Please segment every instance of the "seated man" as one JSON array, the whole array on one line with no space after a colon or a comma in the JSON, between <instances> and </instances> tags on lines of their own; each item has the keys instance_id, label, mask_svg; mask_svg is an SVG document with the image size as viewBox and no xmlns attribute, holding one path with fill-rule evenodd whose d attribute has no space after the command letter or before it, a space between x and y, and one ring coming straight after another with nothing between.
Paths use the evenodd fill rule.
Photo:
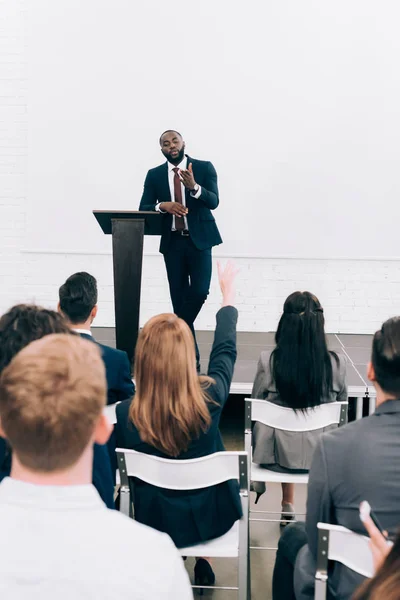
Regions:
<instances>
[{"instance_id":1,"label":"seated man","mask_svg":"<svg viewBox=\"0 0 400 600\"><path fill-rule=\"evenodd\" d=\"M73 330L85 338L94 341L91 330L91 326L98 312L97 302L98 298L97 281L93 276L85 272L72 274L59 289L59 310L64 316ZM112 404L130 398L134 395L134 386L132 381L130 364L126 352L102 344L98 344L101 350L101 354L105 365L107 382L107 404Z\"/></svg>"},{"instance_id":2,"label":"seated man","mask_svg":"<svg viewBox=\"0 0 400 600\"><path fill-rule=\"evenodd\" d=\"M96 278L85 272L78 272L69 277L59 290L59 301L58 308L70 324L72 330L79 334L84 338L95 342L91 330L91 325L97 314L98 309L97 304L98 294ZM102 344L97 344L100 348L106 371L107 387L107 404L111 405L123 400L132 398L135 391L131 376L131 369L127 353ZM117 469L116 450L116 437L113 431L107 444L110 460L113 479L114 484Z\"/></svg>"},{"instance_id":3,"label":"seated man","mask_svg":"<svg viewBox=\"0 0 400 600\"><path fill-rule=\"evenodd\" d=\"M72 335L68 325L60 314L34 305L18 305L13 307L0 318L0 373L9 364L16 354L31 342L53 333ZM93 483L106 505L110 508L114 508L114 501L113 496L114 486L109 455L106 446L94 445ZM5 441L0 437L0 480L10 474L11 464L11 452Z\"/></svg>"},{"instance_id":4,"label":"seated man","mask_svg":"<svg viewBox=\"0 0 400 600\"><path fill-rule=\"evenodd\" d=\"M97 346L76 336L53 334L32 343L16 355L0 376L0 420L2 431L14 451L11 478L4 479L0 486L0 594L2 598L27 598L35 600L83 598L100 600L121 597L139 600L161 598L167 600L193 598L188 578L179 554L168 536L140 524L115 511L107 509L90 483L94 441L104 445L112 428L103 413L106 400L106 383L104 366Z\"/></svg>"},{"instance_id":5,"label":"seated man","mask_svg":"<svg viewBox=\"0 0 400 600\"><path fill-rule=\"evenodd\" d=\"M374 414L322 435L315 450L309 477L306 524L298 523L288 526L279 542L273 578L273 600L285 600L314 598L314 580L316 569L318 530L317 522L325 522L340 525L362 534L366 535L359 517L359 504L367 499L383 527L390 533L394 533L400 520L400 316L385 322L380 330L376 332L373 341L371 362L368 367L368 375L376 390L376 410ZM363 578L339 563L335 563L327 581L331 596L338 600L348 600Z\"/></svg>"}]
</instances>

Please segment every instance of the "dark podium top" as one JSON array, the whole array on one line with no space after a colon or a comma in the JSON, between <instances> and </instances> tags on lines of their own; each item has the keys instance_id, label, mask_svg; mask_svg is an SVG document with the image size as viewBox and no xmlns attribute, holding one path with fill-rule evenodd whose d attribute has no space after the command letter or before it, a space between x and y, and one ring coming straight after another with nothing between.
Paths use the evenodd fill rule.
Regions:
<instances>
[{"instance_id":1,"label":"dark podium top","mask_svg":"<svg viewBox=\"0 0 400 600\"><path fill-rule=\"evenodd\" d=\"M144 235L161 235L162 221L162 216L160 213L152 211L118 211L94 210L93 213L101 228L105 234L112 234L112 220L123 220L127 219L132 220L145 220Z\"/></svg>"}]
</instances>

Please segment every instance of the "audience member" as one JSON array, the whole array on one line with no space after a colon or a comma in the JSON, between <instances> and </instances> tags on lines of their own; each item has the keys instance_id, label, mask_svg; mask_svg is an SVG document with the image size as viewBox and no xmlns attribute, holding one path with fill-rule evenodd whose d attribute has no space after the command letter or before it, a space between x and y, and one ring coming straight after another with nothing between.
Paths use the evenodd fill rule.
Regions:
<instances>
[{"instance_id":1,"label":"audience member","mask_svg":"<svg viewBox=\"0 0 400 600\"><path fill-rule=\"evenodd\" d=\"M352 597L352 600L400 600L400 535L398 534L393 545L390 545L387 540L377 528L370 517L363 519L364 525L370 537L370 546L373 554L376 573L374 577L364 582Z\"/></svg>"},{"instance_id":2,"label":"audience member","mask_svg":"<svg viewBox=\"0 0 400 600\"><path fill-rule=\"evenodd\" d=\"M104 366L97 346L76 336L54 334L32 343L15 356L0 378L0 420L2 429L13 449L12 478L7 478L0 484L0 593L3 598L26 598L40 600L81 598L101 600L119 596L132 599L177 598L188 599L193 597L181 558L168 537L106 508L90 482L93 457L93 441L104 445L112 428L102 412L106 402L106 382Z\"/></svg>"},{"instance_id":3,"label":"audience member","mask_svg":"<svg viewBox=\"0 0 400 600\"><path fill-rule=\"evenodd\" d=\"M323 403L347 400L346 373L346 361L344 356L328 350L325 333L323 309L317 297L308 292L294 292L286 299L275 337L276 347L271 351L265 351L261 353L252 392L252 398L265 399L273 403L291 408L296 411L306 411ZM321 432L337 427L333 426L310 432L288 432L277 430L260 423L255 423L253 433L253 461L263 467L279 472L305 473L310 470L312 455ZM295 518L294 499L294 484L282 482L282 509L281 526L285 525ZM257 492L256 503L265 489L265 483L254 482L251 487Z\"/></svg>"},{"instance_id":4,"label":"audience member","mask_svg":"<svg viewBox=\"0 0 400 600\"><path fill-rule=\"evenodd\" d=\"M84 338L96 342L91 331L91 326L98 312L97 302L98 298L97 281L93 276L85 272L78 272L69 277L59 290L59 309L68 321L74 331ZM134 394L134 387L131 376L131 368L126 352L101 344L97 344L100 348L106 371L107 387L107 404L113 404L120 401L132 398ZM116 452L115 454L116 444L115 434L113 431L107 445L110 458L112 474L114 484L117 467Z\"/></svg>"},{"instance_id":5,"label":"audience member","mask_svg":"<svg viewBox=\"0 0 400 600\"><path fill-rule=\"evenodd\" d=\"M341 525L359 533L366 533L359 519L359 506L361 501L367 500L385 529L392 534L400 521L400 472L398 458L400 454L400 317L387 320L373 338L371 362L368 367L368 375L376 390L376 410L374 414L322 435L317 443L310 472L308 491L306 524L298 523L288 526L279 541L273 579L273 600L301 600L314 597L314 581L317 553L317 522L326 522ZM364 578L339 563L334 563L328 581L330 593L338 600L348 600Z\"/></svg>"},{"instance_id":6,"label":"audience member","mask_svg":"<svg viewBox=\"0 0 400 600\"><path fill-rule=\"evenodd\" d=\"M149 320L140 333L135 353L135 371L136 395L132 402L127 401L117 405L117 442L119 446L166 458L191 459L205 456L224 449L219 430L221 412L228 397L236 358L236 334L237 310L233 306L236 270L229 262L225 269L218 269L223 299L222 308L218 311L214 341L207 376L197 376L193 337L187 324L174 314L162 314ZM226 533L241 516L241 507L237 483L231 481L205 489L186 492L166 490L138 481L134 481L135 519L169 534L178 547L192 545L218 537ZM204 558L199 558L195 567L195 580L198 585L213 585L215 578L210 562Z\"/></svg>"},{"instance_id":7,"label":"audience member","mask_svg":"<svg viewBox=\"0 0 400 600\"><path fill-rule=\"evenodd\" d=\"M70 324L72 329L86 339L95 341L91 331L91 326L97 315L98 309L97 303L98 299L97 280L87 272L79 272L70 276L59 289L59 309ZM107 404L112 404L130 398L134 395L134 387L131 376L131 370L127 354L123 351L101 344L97 344L100 348L106 371L107 385Z\"/></svg>"},{"instance_id":8,"label":"audience member","mask_svg":"<svg viewBox=\"0 0 400 600\"><path fill-rule=\"evenodd\" d=\"M0 374L11 361L16 354L31 342L53 333L72 335L71 331L63 317L56 312L32 305L17 305L12 308L0 318ZM94 448L93 482L101 497L109 508L114 508L113 491L114 486L109 456L107 448L96 444ZM1 478L10 474L11 466L11 452L5 441L0 438L0 448Z\"/></svg>"}]
</instances>

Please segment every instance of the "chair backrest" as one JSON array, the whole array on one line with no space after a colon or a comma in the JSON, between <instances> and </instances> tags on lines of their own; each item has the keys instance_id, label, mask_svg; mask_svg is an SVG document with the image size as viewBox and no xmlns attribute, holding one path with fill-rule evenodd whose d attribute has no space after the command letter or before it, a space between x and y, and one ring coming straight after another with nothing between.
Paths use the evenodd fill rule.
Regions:
<instances>
[{"instance_id":1,"label":"chair backrest","mask_svg":"<svg viewBox=\"0 0 400 600\"><path fill-rule=\"evenodd\" d=\"M115 425L117 421L116 412L116 408L119 403L119 402L112 404L104 407L103 412L108 418L111 424Z\"/></svg>"},{"instance_id":2,"label":"chair backrest","mask_svg":"<svg viewBox=\"0 0 400 600\"><path fill-rule=\"evenodd\" d=\"M316 581L316 593L318 587L321 583L325 589L328 576L328 560L339 562L359 574L365 577L372 577L374 574L374 570L372 553L369 546L369 538L363 535L357 534L346 528L341 526L322 523L318 523L318 543ZM316 594L316 598L324 598L324 596Z\"/></svg>"},{"instance_id":3,"label":"chair backrest","mask_svg":"<svg viewBox=\"0 0 400 600\"><path fill-rule=\"evenodd\" d=\"M142 453L132 450L117 448L116 450L121 482L121 486L129 486L128 477L136 477L152 485L173 490L190 490L206 488L232 479L238 479L241 491L247 493L248 480L247 457L247 452L219 452L199 458L187 460L166 459Z\"/></svg>"},{"instance_id":4,"label":"chair backrest","mask_svg":"<svg viewBox=\"0 0 400 600\"><path fill-rule=\"evenodd\" d=\"M333 424L344 425L347 421L347 416L348 402L339 402L325 403L308 410L306 412L298 411L294 411L292 408L280 406L265 400L245 399L245 427L246 431L251 431L251 422L257 421L274 428L286 431L303 432L317 430Z\"/></svg>"}]
</instances>

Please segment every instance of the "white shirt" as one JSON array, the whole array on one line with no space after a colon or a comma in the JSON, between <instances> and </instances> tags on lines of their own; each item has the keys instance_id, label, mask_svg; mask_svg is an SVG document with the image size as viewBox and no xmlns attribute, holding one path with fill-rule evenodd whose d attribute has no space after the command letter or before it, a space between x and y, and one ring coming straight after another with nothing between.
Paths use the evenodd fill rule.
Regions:
<instances>
[{"instance_id":1,"label":"white shirt","mask_svg":"<svg viewBox=\"0 0 400 600\"><path fill-rule=\"evenodd\" d=\"M177 166L167 161L168 173L168 178L170 193L171 201L175 203L175 199L174 180L175 174L174 169L177 168L180 170L187 170L187 158L185 155L183 159ZM181 181L181 188L182 204L186 207L185 186ZM201 185L195 193L191 193L192 197L199 198L201 194ZM175 219L175 215L173 215L172 226L171 228L173 232L176 230ZM187 217L184 217L184 228L188 229ZM166 212L160 210L159 206L160 202L155 207L157 211L162 212Z\"/></svg>"},{"instance_id":2,"label":"white shirt","mask_svg":"<svg viewBox=\"0 0 400 600\"><path fill-rule=\"evenodd\" d=\"M77 328L73 328L72 330L77 333L91 336L93 337L91 330L87 329Z\"/></svg>"},{"instance_id":3,"label":"white shirt","mask_svg":"<svg viewBox=\"0 0 400 600\"><path fill-rule=\"evenodd\" d=\"M70 486L39 486L7 478L0 484L0 597L9 600L114 600L118 598L137 600L191 600L193 596L188 577L179 553L168 536L134 521L116 511L107 509L92 485Z\"/></svg>"}]
</instances>

